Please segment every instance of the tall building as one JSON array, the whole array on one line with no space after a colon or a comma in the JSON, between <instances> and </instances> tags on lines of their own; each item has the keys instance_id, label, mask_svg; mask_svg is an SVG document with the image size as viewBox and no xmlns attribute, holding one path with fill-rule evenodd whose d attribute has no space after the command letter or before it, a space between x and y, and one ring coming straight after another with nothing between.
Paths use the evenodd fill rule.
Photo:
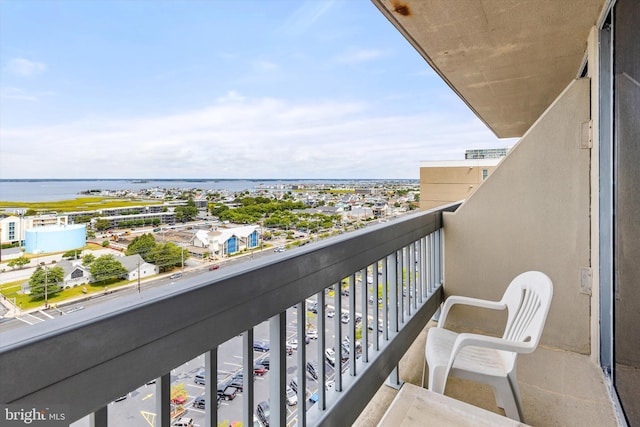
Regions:
<instances>
[{"instance_id":1,"label":"tall building","mask_svg":"<svg viewBox=\"0 0 640 427\"><path fill-rule=\"evenodd\" d=\"M508 148L500 148L498 149L476 149L466 150L464 160L424 161L420 162L420 210L431 209L468 198L491 173L497 166L500 161L508 153Z\"/></svg>"}]
</instances>

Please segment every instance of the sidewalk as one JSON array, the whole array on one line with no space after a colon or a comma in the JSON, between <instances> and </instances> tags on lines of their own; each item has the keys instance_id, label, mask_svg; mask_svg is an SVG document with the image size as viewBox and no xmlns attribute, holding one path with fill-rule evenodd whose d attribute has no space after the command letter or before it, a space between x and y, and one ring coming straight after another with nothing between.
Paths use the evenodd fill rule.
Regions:
<instances>
[{"instance_id":1,"label":"sidewalk","mask_svg":"<svg viewBox=\"0 0 640 427\"><path fill-rule=\"evenodd\" d=\"M39 306L23 310L15 306L8 300L4 298L0 298L0 318L11 318L26 314L40 311L45 309L44 304ZM84 301L101 296L104 292L93 292L93 293L67 299L50 305L50 306L61 307ZM138 287L137 282L124 285L108 289L108 294L128 289ZM141 279L140 284L142 284L164 278L175 272L166 272L145 279ZM203 261L201 265L190 267L185 267L183 271L187 271L196 270L204 267L209 263ZM234 259L249 257L250 260L253 254L251 251L243 254L235 256ZM217 264L224 264L229 258L216 261ZM256 252L271 250L273 248L265 248ZM21 270L33 270L37 267L23 269ZM25 277L26 281L30 274Z\"/></svg>"}]
</instances>

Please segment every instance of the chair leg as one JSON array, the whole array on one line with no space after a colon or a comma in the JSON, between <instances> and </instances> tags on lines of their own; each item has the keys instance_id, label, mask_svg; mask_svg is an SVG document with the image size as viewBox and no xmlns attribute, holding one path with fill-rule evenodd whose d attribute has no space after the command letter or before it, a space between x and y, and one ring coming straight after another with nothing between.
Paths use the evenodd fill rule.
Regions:
<instances>
[{"instance_id":1,"label":"chair leg","mask_svg":"<svg viewBox=\"0 0 640 427\"><path fill-rule=\"evenodd\" d=\"M422 376L422 380L421 384L422 388L424 388L425 380L426 364L427 366L426 357L423 364Z\"/></svg>"},{"instance_id":2,"label":"chair leg","mask_svg":"<svg viewBox=\"0 0 640 427\"><path fill-rule=\"evenodd\" d=\"M508 376L505 379L494 386L494 392L496 395L496 403L503 408L507 417L517 421L521 421L521 412L518 404L516 395L517 391L514 390Z\"/></svg>"},{"instance_id":3,"label":"chair leg","mask_svg":"<svg viewBox=\"0 0 640 427\"><path fill-rule=\"evenodd\" d=\"M439 366L433 367L429 367L428 389L433 392L440 394L444 394L446 383L447 378L446 377L446 366Z\"/></svg>"},{"instance_id":4,"label":"chair leg","mask_svg":"<svg viewBox=\"0 0 640 427\"><path fill-rule=\"evenodd\" d=\"M509 382L512 392L517 409L519 414L519 418L521 421L524 419L524 415L522 402L519 390L519 386L518 384L516 371L515 369L510 373L508 374L507 378Z\"/></svg>"}]
</instances>

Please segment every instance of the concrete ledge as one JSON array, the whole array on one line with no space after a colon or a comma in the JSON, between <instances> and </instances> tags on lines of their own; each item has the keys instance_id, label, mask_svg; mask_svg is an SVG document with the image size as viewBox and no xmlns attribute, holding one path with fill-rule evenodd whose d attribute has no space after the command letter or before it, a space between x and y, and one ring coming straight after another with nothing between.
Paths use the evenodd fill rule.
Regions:
<instances>
[{"instance_id":1,"label":"concrete ledge","mask_svg":"<svg viewBox=\"0 0 640 427\"><path fill-rule=\"evenodd\" d=\"M405 427L431 425L435 425L443 427L452 426L467 426L471 427L478 426L526 426L521 423L452 398L432 392L426 389L406 382L389 407L377 426L382 427L401 426Z\"/></svg>"}]
</instances>

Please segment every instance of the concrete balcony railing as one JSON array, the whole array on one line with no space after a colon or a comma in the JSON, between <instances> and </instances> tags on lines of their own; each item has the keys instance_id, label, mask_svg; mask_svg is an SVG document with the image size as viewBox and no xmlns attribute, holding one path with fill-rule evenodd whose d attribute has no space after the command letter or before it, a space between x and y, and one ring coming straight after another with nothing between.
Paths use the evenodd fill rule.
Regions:
<instances>
[{"instance_id":1,"label":"concrete balcony railing","mask_svg":"<svg viewBox=\"0 0 640 427\"><path fill-rule=\"evenodd\" d=\"M155 378L156 426L169 426L171 422L170 388L171 370L204 353L205 378L216 378L219 345L242 334L244 386L241 415L245 425L252 425L256 402L252 380L254 327L268 320L271 371L269 375L270 425L287 425L285 393L287 366L285 351L287 309L304 307L307 298L316 298L318 310L315 321L319 333L316 360L325 361L324 348L340 348L344 338L349 337L349 357L341 369L335 369L335 386L326 391L325 363L318 363L317 403L307 410L299 403L294 422L298 425L346 425L352 423L386 380L397 381L397 364L437 309L442 299L442 211L457 209L457 204L442 209L419 213L255 261L226 268L216 274L187 278L169 286L147 290L141 294L123 297L52 321L5 333L0 342L1 402L29 407L60 404L68 407L67 421L73 422L91 414L92 426L108 426L107 404ZM208 380L205 387L206 425L215 426L218 421L213 382ZM330 320L324 315L328 287L338 291L345 278L350 296L334 298L336 316ZM306 401L306 375L304 369L297 369L298 402ZM361 352L356 349L356 330L369 331L369 325L380 325L379 333L362 333ZM297 325L307 325L307 310L297 309ZM297 367L307 366L307 351L297 351ZM297 342L304 342L305 328L297 328ZM342 323L339 314L344 311L351 313L347 323ZM334 322L334 337L326 333L329 322ZM380 291L379 304L369 304L369 297L375 298ZM361 313L361 325L356 319L355 312Z\"/></svg>"}]
</instances>

